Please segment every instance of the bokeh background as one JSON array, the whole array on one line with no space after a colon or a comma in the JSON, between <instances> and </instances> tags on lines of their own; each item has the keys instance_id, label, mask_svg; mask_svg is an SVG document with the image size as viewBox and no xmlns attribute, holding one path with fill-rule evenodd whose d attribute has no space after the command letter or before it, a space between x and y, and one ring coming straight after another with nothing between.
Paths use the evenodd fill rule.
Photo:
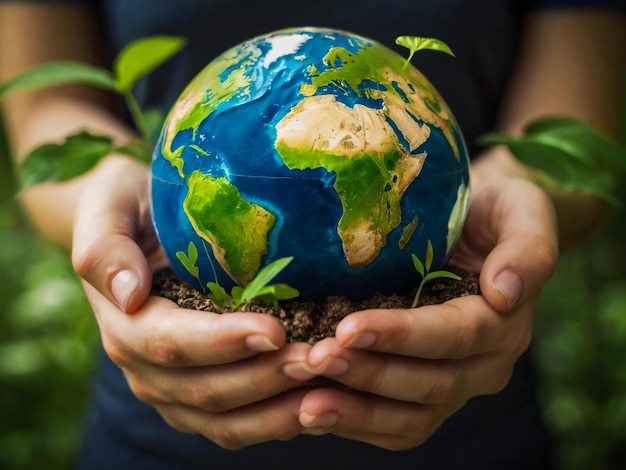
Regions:
<instances>
[{"instance_id":1,"label":"bokeh background","mask_svg":"<svg viewBox=\"0 0 626 470\"><path fill-rule=\"evenodd\" d=\"M95 322L67 254L52 246L36 234L11 195L14 183L4 135L0 132L0 469L65 469L70 467L79 442L82 413L88 398L94 352L99 340ZM548 425L556 439L559 460L564 470L626 469L626 290L626 188L621 187L621 204L592 240L562 257L557 273L546 289L537 320L532 352L539 368L540 398Z\"/></svg>"}]
</instances>

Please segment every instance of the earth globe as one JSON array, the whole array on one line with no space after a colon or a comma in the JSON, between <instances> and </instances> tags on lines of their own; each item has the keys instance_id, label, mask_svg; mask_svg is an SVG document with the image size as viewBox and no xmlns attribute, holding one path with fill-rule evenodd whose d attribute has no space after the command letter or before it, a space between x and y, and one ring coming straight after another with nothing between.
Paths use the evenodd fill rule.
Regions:
<instances>
[{"instance_id":1,"label":"earth globe","mask_svg":"<svg viewBox=\"0 0 626 470\"><path fill-rule=\"evenodd\" d=\"M445 266L458 240L467 208L469 176L467 152L461 131L446 103L425 76L397 53L375 41L348 32L317 28L292 28L260 36L233 47L214 59L190 82L169 113L153 155L151 184L153 217L157 234L175 273L206 294L208 282L216 282L227 289L235 285L245 286L263 266L286 256L294 259L274 280L300 290L302 299L319 300L337 294L357 300L379 293L407 293L421 281L411 256L432 258L432 270Z\"/></svg>"}]
</instances>

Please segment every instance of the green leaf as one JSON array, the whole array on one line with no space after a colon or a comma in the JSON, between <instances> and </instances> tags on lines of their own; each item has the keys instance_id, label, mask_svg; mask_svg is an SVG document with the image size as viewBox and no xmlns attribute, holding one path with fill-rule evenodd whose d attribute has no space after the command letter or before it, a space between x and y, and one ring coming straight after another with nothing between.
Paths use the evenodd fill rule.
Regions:
<instances>
[{"instance_id":1,"label":"green leaf","mask_svg":"<svg viewBox=\"0 0 626 470\"><path fill-rule=\"evenodd\" d=\"M248 299L244 299L244 289L240 286L235 285L231 290L231 296L233 300L234 307L237 307L244 301Z\"/></svg>"},{"instance_id":2,"label":"green leaf","mask_svg":"<svg viewBox=\"0 0 626 470\"><path fill-rule=\"evenodd\" d=\"M198 259L199 255L197 248L194 243L190 241L188 245L188 258L190 262L194 265L195 265Z\"/></svg>"},{"instance_id":3,"label":"green leaf","mask_svg":"<svg viewBox=\"0 0 626 470\"><path fill-rule=\"evenodd\" d=\"M218 307L224 309L228 307L232 298L227 294L224 288L217 283L213 282L208 282L207 287L210 291L207 295L210 300Z\"/></svg>"},{"instance_id":4,"label":"green leaf","mask_svg":"<svg viewBox=\"0 0 626 470\"><path fill-rule=\"evenodd\" d=\"M280 283L269 285L264 287L257 292L256 298L266 299L266 303L271 303L275 305L277 300L285 300L295 298L299 296L300 292L296 289L292 287L287 284ZM267 302L268 299L271 302Z\"/></svg>"},{"instance_id":5,"label":"green leaf","mask_svg":"<svg viewBox=\"0 0 626 470\"><path fill-rule=\"evenodd\" d=\"M434 257L434 252L432 244L430 238L427 243L427 248L426 252L425 265L426 272L429 272L431 268L433 259Z\"/></svg>"},{"instance_id":6,"label":"green leaf","mask_svg":"<svg viewBox=\"0 0 626 470\"><path fill-rule=\"evenodd\" d=\"M177 37L159 36L146 38L137 40L131 43L122 50L115 60L114 65L114 70L117 81L118 89L123 93L128 93L138 80L151 72L181 50L186 43L185 39Z\"/></svg>"},{"instance_id":7,"label":"green leaf","mask_svg":"<svg viewBox=\"0 0 626 470\"><path fill-rule=\"evenodd\" d=\"M177 258L185 268L193 277L198 278L199 276L199 269L196 265L198 258L198 252L196 247L194 243L190 241L187 249L188 253L186 254L181 251L176 252L176 256Z\"/></svg>"},{"instance_id":8,"label":"green leaf","mask_svg":"<svg viewBox=\"0 0 626 470\"><path fill-rule=\"evenodd\" d=\"M554 116L535 120L528 125L523 133L527 136L533 136L537 140L560 149L572 156L584 161L592 162L602 169L608 171L626 172L626 147L603 134L588 124L575 118L560 116Z\"/></svg>"},{"instance_id":9,"label":"green leaf","mask_svg":"<svg viewBox=\"0 0 626 470\"><path fill-rule=\"evenodd\" d=\"M425 269L423 264L419 258L414 254L411 254L413 262L415 268L422 277L424 277L425 273Z\"/></svg>"},{"instance_id":10,"label":"green leaf","mask_svg":"<svg viewBox=\"0 0 626 470\"><path fill-rule=\"evenodd\" d=\"M424 282L425 282L438 278L446 278L453 279L458 281L462 279L461 277L454 273L447 271L442 270L440 271L434 271L430 273L424 278Z\"/></svg>"},{"instance_id":11,"label":"green leaf","mask_svg":"<svg viewBox=\"0 0 626 470\"><path fill-rule=\"evenodd\" d=\"M525 135L517 137L495 134L489 134L482 137L481 142L486 145L505 145L519 161L535 169L537 173L537 183L544 185L556 184L567 191L578 190L596 195L611 203L618 203L614 193L617 180L620 174L619 170L609 171L603 169L589 157L581 158L579 154L568 151L567 145L556 145L547 139L533 135Z\"/></svg>"},{"instance_id":12,"label":"green leaf","mask_svg":"<svg viewBox=\"0 0 626 470\"><path fill-rule=\"evenodd\" d=\"M112 150L115 152L130 156L142 162L147 163L151 160L151 149L143 139L136 139L129 142L122 146L116 147Z\"/></svg>"},{"instance_id":13,"label":"green leaf","mask_svg":"<svg viewBox=\"0 0 626 470\"><path fill-rule=\"evenodd\" d=\"M22 189L32 185L47 182L62 182L84 174L95 166L101 159L112 151L112 138L108 136L95 135L85 131L81 131L77 134L70 136L61 144L45 144L33 150L25 159L21 169L21 183Z\"/></svg>"},{"instance_id":14,"label":"green leaf","mask_svg":"<svg viewBox=\"0 0 626 470\"><path fill-rule=\"evenodd\" d=\"M574 118L557 116L538 119L531 122L520 136L511 136L503 134L486 134L478 141L484 145L506 145L516 158L537 171L537 183L542 184L556 184L569 191L578 190L596 195L616 205L615 189L626 172L626 148L599 132L588 124Z\"/></svg>"},{"instance_id":15,"label":"green leaf","mask_svg":"<svg viewBox=\"0 0 626 470\"><path fill-rule=\"evenodd\" d=\"M0 85L0 98L11 92L22 90L35 90L58 85L69 84L82 84L89 85L108 90L116 91L116 81L112 73L104 69L93 67L82 63L70 61L59 61L45 64L31 68L19 74L11 79Z\"/></svg>"},{"instance_id":16,"label":"green leaf","mask_svg":"<svg viewBox=\"0 0 626 470\"><path fill-rule=\"evenodd\" d=\"M245 288L242 298L242 301L248 301L253 299L257 296L259 291L265 286L281 271L293 260L293 257L283 257L269 264L259 271L254 278Z\"/></svg>"},{"instance_id":17,"label":"green leaf","mask_svg":"<svg viewBox=\"0 0 626 470\"><path fill-rule=\"evenodd\" d=\"M404 68L406 68L410 62L415 52L419 50L433 50L443 52L452 56L454 56L454 54L448 45L443 41L433 38L414 36L400 36L395 39L395 44L405 47L410 50L409 55L404 64Z\"/></svg>"}]
</instances>

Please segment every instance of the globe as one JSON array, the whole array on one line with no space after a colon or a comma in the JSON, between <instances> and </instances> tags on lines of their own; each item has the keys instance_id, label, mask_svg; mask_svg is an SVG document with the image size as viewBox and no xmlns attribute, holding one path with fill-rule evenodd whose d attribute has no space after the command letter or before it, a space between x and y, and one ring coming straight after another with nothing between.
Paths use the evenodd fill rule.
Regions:
<instances>
[{"instance_id":1,"label":"globe","mask_svg":"<svg viewBox=\"0 0 626 470\"><path fill-rule=\"evenodd\" d=\"M206 294L208 282L216 282L225 288L247 284L264 265L287 256L294 259L274 280L298 289L303 299L318 300L338 294L357 300L376 294L407 293L421 281L411 256L432 260L431 271L445 266L457 242L467 209L469 176L467 151L460 128L440 95L424 75L395 52L374 41L348 32L316 28L301 28L275 31L235 46L210 62L187 86L167 116L152 159L152 205L155 230L176 274Z\"/></svg>"}]
</instances>

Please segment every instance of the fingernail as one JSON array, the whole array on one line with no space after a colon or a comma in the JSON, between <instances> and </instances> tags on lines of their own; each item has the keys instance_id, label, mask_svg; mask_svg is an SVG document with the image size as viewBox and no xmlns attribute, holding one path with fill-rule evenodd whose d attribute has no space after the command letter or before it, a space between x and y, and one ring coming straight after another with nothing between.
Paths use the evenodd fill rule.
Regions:
<instances>
[{"instance_id":1,"label":"fingernail","mask_svg":"<svg viewBox=\"0 0 626 470\"><path fill-rule=\"evenodd\" d=\"M267 336L260 334L255 334L245 338L245 343L247 348L251 350L259 352L263 352L274 351L279 349Z\"/></svg>"},{"instance_id":2,"label":"fingernail","mask_svg":"<svg viewBox=\"0 0 626 470\"><path fill-rule=\"evenodd\" d=\"M118 272L114 277L111 283L111 292L118 305L122 310L126 311L129 300L134 291L137 287L139 283L137 275L131 270L124 269Z\"/></svg>"},{"instance_id":3,"label":"fingernail","mask_svg":"<svg viewBox=\"0 0 626 470\"><path fill-rule=\"evenodd\" d=\"M296 362L298 363L289 363L284 365L282 369L283 373L290 378L300 381L307 381L315 377L316 375L311 373L304 369L302 363Z\"/></svg>"},{"instance_id":4,"label":"fingernail","mask_svg":"<svg viewBox=\"0 0 626 470\"><path fill-rule=\"evenodd\" d=\"M312 415L305 412L301 412L299 416L299 420L301 425L307 428L314 428L321 429L328 428L336 424L338 420L338 416L336 413L330 412L319 415Z\"/></svg>"},{"instance_id":5,"label":"fingernail","mask_svg":"<svg viewBox=\"0 0 626 470\"><path fill-rule=\"evenodd\" d=\"M348 372L350 365L346 359L331 356L326 359L319 365L314 367L306 364L304 364L304 369L316 375L333 376L337 376L342 375Z\"/></svg>"},{"instance_id":6,"label":"fingernail","mask_svg":"<svg viewBox=\"0 0 626 470\"><path fill-rule=\"evenodd\" d=\"M375 333L365 332L361 332L363 333L358 333L351 337L348 342L343 345L345 347L361 349L367 348L371 346L375 343L377 339L377 335Z\"/></svg>"},{"instance_id":7,"label":"fingernail","mask_svg":"<svg viewBox=\"0 0 626 470\"><path fill-rule=\"evenodd\" d=\"M501 293L506 300L508 309L509 310L515 306L521 296L523 288L523 284L521 278L516 273L511 270L504 270L496 276L493 282L494 289Z\"/></svg>"}]
</instances>

